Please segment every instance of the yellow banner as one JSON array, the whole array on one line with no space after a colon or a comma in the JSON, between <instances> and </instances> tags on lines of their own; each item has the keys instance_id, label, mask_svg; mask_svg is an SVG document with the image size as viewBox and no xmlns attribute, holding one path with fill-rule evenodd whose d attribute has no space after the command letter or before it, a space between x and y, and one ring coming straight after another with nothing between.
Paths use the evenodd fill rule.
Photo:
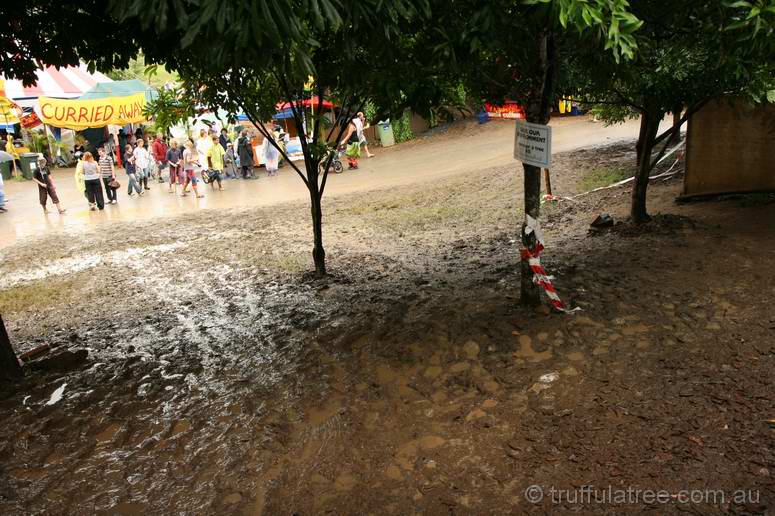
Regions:
<instances>
[{"instance_id":1,"label":"yellow banner","mask_svg":"<svg viewBox=\"0 0 775 516\"><path fill-rule=\"evenodd\" d=\"M43 123L55 127L79 130L90 128L98 128L110 125L122 125L147 121L143 113L146 102L145 93L139 93L128 96L84 100L72 99L60 99L45 97L39 97L40 117Z\"/></svg>"}]
</instances>

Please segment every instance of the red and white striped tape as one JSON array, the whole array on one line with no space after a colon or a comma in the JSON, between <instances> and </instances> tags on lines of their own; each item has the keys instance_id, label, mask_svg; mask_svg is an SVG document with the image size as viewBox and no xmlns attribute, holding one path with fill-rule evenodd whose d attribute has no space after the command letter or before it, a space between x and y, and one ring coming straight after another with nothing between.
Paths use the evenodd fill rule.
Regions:
<instances>
[{"instance_id":1,"label":"red and white striped tape","mask_svg":"<svg viewBox=\"0 0 775 516\"><path fill-rule=\"evenodd\" d=\"M579 308L568 310L560 298L551 282L551 280L546 271L540 262L540 254L544 249L544 243L543 234L540 228L540 224L537 220L526 214L525 229L525 235L534 233L535 243L534 249L522 248L520 254L523 261L527 261L533 273L533 282L541 286L544 290L553 308L562 312L570 312L579 310Z\"/></svg>"}]
</instances>

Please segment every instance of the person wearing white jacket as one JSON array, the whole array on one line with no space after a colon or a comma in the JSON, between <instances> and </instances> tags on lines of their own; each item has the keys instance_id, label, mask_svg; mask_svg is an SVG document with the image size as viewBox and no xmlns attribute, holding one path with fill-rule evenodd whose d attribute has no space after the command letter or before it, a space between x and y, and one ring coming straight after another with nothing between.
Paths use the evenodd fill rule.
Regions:
<instances>
[{"instance_id":1,"label":"person wearing white jacket","mask_svg":"<svg viewBox=\"0 0 775 516\"><path fill-rule=\"evenodd\" d=\"M150 190L148 183L148 179L150 174L151 156L147 149L145 148L143 139L137 139L137 145L133 152L135 169L138 180L145 190Z\"/></svg>"}]
</instances>

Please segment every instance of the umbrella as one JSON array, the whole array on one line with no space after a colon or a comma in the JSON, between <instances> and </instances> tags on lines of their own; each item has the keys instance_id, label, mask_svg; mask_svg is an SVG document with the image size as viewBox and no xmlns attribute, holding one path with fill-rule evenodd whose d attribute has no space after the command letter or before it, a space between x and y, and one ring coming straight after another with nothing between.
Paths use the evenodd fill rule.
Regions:
<instances>
[{"instance_id":1,"label":"umbrella","mask_svg":"<svg viewBox=\"0 0 775 516\"><path fill-rule=\"evenodd\" d=\"M15 160L14 156L4 151L0 151L0 163L9 162L11 162Z\"/></svg>"},{"instance_id":2,"label":"umbrella","mask_svg":"<svg viewBox=\"0 0 775 516\"><path fill-rule=\"evenodd\" d=\"M4 81L0 80L0 118L6 127L19 123L19 119L18 117L22 110L12 101L5 96L5 86Z\"/></svg>"}]
</instances>

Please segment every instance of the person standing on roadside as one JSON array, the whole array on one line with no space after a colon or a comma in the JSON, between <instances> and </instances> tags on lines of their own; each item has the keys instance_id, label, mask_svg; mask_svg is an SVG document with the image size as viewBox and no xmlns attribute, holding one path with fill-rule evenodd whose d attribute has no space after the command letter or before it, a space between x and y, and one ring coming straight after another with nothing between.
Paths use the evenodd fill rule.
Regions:
<instances>
[{"instance_id":1,"label":"person standing on roadside","mask_svg":"<svg viewBox=\"0 0 775 516\"><path fill-rule=\"evenodd\" d=\"M200 166L206 167L207 161L207 154L213 144L212 139L208 133L206 129L201 129L200 132L199 137L196 143L196 150L198 154L198 161Z\"/></svg>"},{"instance_id":2,"label":"person standing on roadside","mask_svg":"<svg viewBox=\"0 0 775 516\"><path fill-rule=\"evenodd\" d=\"M153 157L157 164L158 174L158 182L163 184L162 172L167 166L167 154L168 148L164 141L162 135L157 135L152 145L152 149L151 150Z\"/></svg>"},{"instance_id":3,"label":"person standing on roadside","mask_svg":"<svg viewBox=\"0 0 775 516\"><path fill-rule=\"evenodd\" d=\"M262 152L268 178L277 175L279 166L279 161L280 153L276 146L271 143L269 138L264 138L262 146ZM279 146L278 140L274 140Z\"/></svg>"},{"instance_id":4,"label":"person standing on roadside","mask_svg":"<svg viewBox=\"0 0 775 516\"><path fill-rule=\"evenodd\" d=\"M185 176L185 181L183 185L181 196L187 196L187 185L191 184L194 192L197 198L205 197L199 193L197 187L196 169L199 165L198 159L198 153L194 150L193 145L190 141L187 141L185 145L185 149L183 153L183 168Z\"/></svg>"},{"instance_id":5,"label":"person standing on roadside","mask_svg":"<svg viewBox=\"0 0 775 516\"><path fill-rule=\"evenodd\" d=\"M362 131L363 125L359 117L355 116L348 124L347 130L343 138L340 142L340 147L346 146L346 155L349 169L358 169L358 161L360 157L360 138L358 131Z\"/></svg>"},{"instance_id":6,"label":"person standing on roadside","mask_svg":"<svg viewBox=\"0 0 775 516\"><path fill-rule=\"evenodd\" d=\"M6 148L6 152L12 155L13 159L12 165L14 171L13 175L15 176L18 175L18 170L16 165L16 161L19 160L19 155L16 149L14 142L13 136L9 133L7 136Z\"/></svg>"},{"instance_id":7,"label":"person standing on roadside","mask_svg":"<svg viewBox=\"0 0 775 516\"><path fill-rule=\"evenodd\" d=\"M238 141L237 148L237 152L239 157L241 170L243 179L247 179L249 177L253 178L253 164L254 164L252 148L247 130L243 130Z\"/></svg>"},{"instance_id":8,"label":"person standing on roadside","mask_svg":"<svg viewBox=\"0 0 775 516\"><path fill-rule=\"evenodd\" d=\"M94 160L93 155L88 151L83 154L83 176L85 187L85 193L89 204L90 210L94 211L98 207L100 211L104 209L104 200L98 165Z\"/></svg>"},{"instance_id":9,"label":"person standing on roadside","mask_svg":"<svg viewBox=\"0 0 775 516\"><path fill-rule=\"evenodd\" d=\"M118 136L117 136L120 149L125 149L128 142L127 136L124 131L122 127L118 132ZM122 158L125 159L125 157Z\"/></svg>"},{"instance_id":10,"label":"person standing on roadside","mask_svg":"<svg viewBox=\"0 0 775 516\"><path fill-rule=\"evenodd\" d=\"M211 189L214 189L214 183L218 181L219 190L223 191L222 180L225 152L223 147L219 143L217 134L212 135L213 144L210 148L207 154L209 177Z\"/></svg>"},{"instance_id":11,"label":"person standing on roadside","mask_svg":"<svg viewBox=\"0 0 775 516\"><path fill-rule=\"evenodd\" d=\"M98 164L104 186L108 204L117 204L117 189L111 187L111 183L115 180L115 173L113 161L106 151L104 147L100 147L98 150L99 159Z\"/></svg>"},{"instance_id":12,"label":"person standing on roadside","mask_svg":"<svg viewBox=\"0 0 775 516\"><path fill-rule=\"evenodd\" d=\"M144 140L140 137L137 141L137 146L133 151L135 170L139 181L145 190L150 190L148 183L148 177L150 173L150 155L148 151L145 147Z\"/></svg>"},{"instance_id":13,"label":"person standing on roadside","mask_svg":"<svg viewBox=\"0 0 775 516\"><path fill-rule=\"evenodd\" d=\"M222 128L220 132L219 143L225 152L227 149L227 145L229 141L226 128Z\"/></svg>"},{"instance_id":14,"label":"person standing on roadside","mask_svg":"<svg viewBox=\"0 0 775 516\"><path fill-rule=\"evenodd\" d=\"M46 158L41 155L38 159L38 166L33 175L33 179L38 186L39 194L39 201L43 209L43 213L48 213L47 202L49 197L61 215L67 210L61 208L59 199L56 192L55 186L51 177ZM0 176L0 190L2 190L1 184L2 179ZM2 206L2 201L0 198L0 206Z\"/></svg>"},{"instance_id":15,"label":"person standing on roadside","mask_svg":"<svg viewBox=\"0 0 775 516\"><path fill-rule=\"evenodd\" d=\"M4 206L5 202L4 185L4 180L2 176L2 173L0 173L0 213L8 212L7 211L7 210Z\"/></svg>"},{"instance_id":16,"label":"person standing on roadside","mask_svg":"<svg viewBox=\"0 0 775 516\"><path fill-rule=\"evenodd\" d=\"M177 184L180 183L182 187L185 178L182 174L182 153L178 145L177 141L173 139L170 147L167 151L166 160L168 164L169 174L169 193L177 193Z\"/></svg>"},{"instance_id":17,"label":"person standing on roadside","mask_svg":"<svg viewBox=\"0 0 775 516\"><path fill-rule=\"evenodd\" d=\"M368 148L368 143L364 134L365 124L365 116L363 112L358 112L356 116L351 121L351 126L348 130L347 136L343 140L350 140L350 143L357 138L357 142L359 146L358 153L360 156L360 146L362 145L368 158L373 157ZM356 137L350 138L354 131Z\"/></svg>"},{"instance_id":18,"label":"person standing on roadside","mask_svg":"<svg viewBox=\"0 0 775 516\"><path fill-rule=\"evenodd\" d=\"M237 177L236 159L234 151L234 147L232 143L228 142L226 146L226 151L224 157L224 173L226 179L236 179Z\"/></svg>"},{"instance_id":19,"label":"person standing on roadside","mask_svg":"<svg viewBox=\"0 0 775 516\"><path fill-rule=\"evenodd\" d=\"M142 197L143 191L137 180L135 165L135 159L131 145L125 145L125 169L128 179L128 196L133 196L133 190L136 190L137 195Z\"/></svg>"}]
</instances>

